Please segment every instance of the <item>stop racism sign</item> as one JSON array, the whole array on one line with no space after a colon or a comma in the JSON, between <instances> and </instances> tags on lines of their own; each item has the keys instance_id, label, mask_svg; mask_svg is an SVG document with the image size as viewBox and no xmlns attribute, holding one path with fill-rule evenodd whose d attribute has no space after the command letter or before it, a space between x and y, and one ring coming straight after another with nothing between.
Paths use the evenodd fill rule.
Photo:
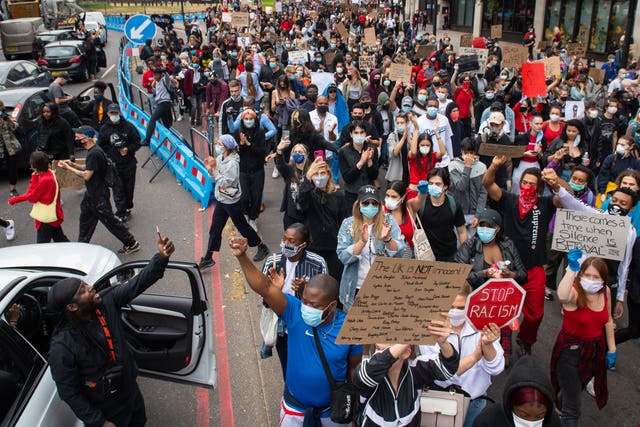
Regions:
<instances>
[{"instance_id":1,"label":"stop racism sign","mask_svg":"<svg viewBox=\"0 0 640 427\"><path fill-rule=\"evenodd\" d=\"M503 278L494 278L487 281L468 296L466 306L466 318L476 330L482 330L482 328L490 323L494 323L501 328L509 324L520 315L523 305L526 292L515 280Z\"/></svg>"}]
</instances>

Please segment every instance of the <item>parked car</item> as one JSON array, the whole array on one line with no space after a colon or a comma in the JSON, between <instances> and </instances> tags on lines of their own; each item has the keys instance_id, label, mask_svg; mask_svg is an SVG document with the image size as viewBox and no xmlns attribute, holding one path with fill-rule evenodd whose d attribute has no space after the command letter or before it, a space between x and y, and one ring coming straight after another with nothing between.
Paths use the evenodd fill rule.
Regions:
<instances>
[{"instance_id":1,"label":"parked car","mask_svg":"<svg viewBox=\"0 0 640 427\"><path fill-rule=\"evenodd\" d=\"M60 30L49 30L41 32L37 34L33 43L33 58L37 60L42 56L44 52L44 48L46 44L58 41L73 40L72 30L68 29L62 29Z\"/></svg>"},{"instance_id":2,"label":"parked car","mask_svg":"<svg viewBox=\"0 0 640 427\"><path fill-rule=\"evenodd\" d=\"M39 87L48 86L50 80L49 76L34 63L26 60L11 61L0 62L0 90L17 87Z\"/></svg>"},{"instance_id":3,"label":"parked car","mask_svg":"<svg viewBox=\"0 0 640 427\"><path fill-rule=\"evenodd\" d=\"M52 77L65 73L69 74L72 80L86 82L89 78L89 74L85 50L83 45L83 41L75 40L66 40L47 44L42 57L38 59L38 64L46 71L50 72Z\"/></svg>"},{"instance_id":4,"label":"parked car","mask_svg":"<svg viewBox=\"0 0 640 427\"><path fill-rule=\"evenodd\" d=\"M77 277L94 286L97 291L119 286L142 269L149 261L138 261L122 264L113 252L100 246L81 243L51 243L17 246L0 249L0 347L0 368L8 374L2 377L3 394L13 400L0 405L7 410L0 413L0 424L4 426L55 427L82 426L67 404L60 399L47 362L47 354L51 334L61 315L49 309L47 298L49 288L58 280L68 277ZM126 337L140 370L140 375L210 388L216 385L216 365L213 340L212 315L202 278L195 264L170 261L163 278L129 304L121 307ZM6 317L6 312L15 303L21 307L20 319L14 328Z\"/></svg>"},{"instance_id":5,"label":"parked car","mask_svg":"<svg viewBox=\"0 0 640 427\"><path fill-rule=\"evenodd\" d=\"M39 17L12 19L4 21L0 21L0 38L2 45L4 55L7 60L13 60L19 55L30 55L32 52L33 42L38 31L43 28L43 20Z\"/></svg>"}]
</instances>

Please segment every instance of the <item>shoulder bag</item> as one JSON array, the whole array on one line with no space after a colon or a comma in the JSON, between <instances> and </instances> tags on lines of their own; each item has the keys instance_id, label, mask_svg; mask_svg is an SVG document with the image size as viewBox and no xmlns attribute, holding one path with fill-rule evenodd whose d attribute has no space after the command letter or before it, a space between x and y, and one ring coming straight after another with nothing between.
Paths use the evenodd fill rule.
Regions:
<instances>
[{"instance_id":1,"label":"shoulder bag","mask_svg":"<svg viewBox=\"0 0 640 427\"><path fill-rule=\"evenodd\" d=\"M354 416L356 402L358 393L354 384L347 382L336 382L333 378L322 347L317 330L314 326L313 330L316 346L328 380L331 387L330 408L330 417L332 421L340 424L351 423Z\"/></svg>"},{"instance_id":2,"label":"shoulder bag","mask_svg":"<svg viewBox=\"0 0 640 427\"><path fill-rule=\"evenodd\" d=\"M51 204L45 204L40 202L36 202L33 206L30 215L32 218L42 223L51 223L57 221L56 206L58 196L59 186L55 174L52 170L52 174L55 184L56 188L54 198Z\"/></svg>"},{"instance_id":3,"label":"shoulder bag","mask_svg":"<svg viewBox=\"0 0 640 427\"><path fill-rule=\"evenodd\" d=\"M414 246L415 259L426 261L435 261L435 256L432 249L423 226L419 217L419 212L416 216L416 219L414 220L412 211L409 216L414 230L412 241ZM417 228L416 221L420 227L421 228Z\"/></svg>"},{"instance_id":4,"label":"shoulder bag","mask_svg":"<svg viewBox=\"0 0 640 427\"><path fill-rule=\"evenodd\" d=\"M470 399L461 393L457 393L453 388L449 391L429 390L424 389L420 398L421 416L421 426L438 427L461 427L463 426Z\"/></svg>"}]
</instances>

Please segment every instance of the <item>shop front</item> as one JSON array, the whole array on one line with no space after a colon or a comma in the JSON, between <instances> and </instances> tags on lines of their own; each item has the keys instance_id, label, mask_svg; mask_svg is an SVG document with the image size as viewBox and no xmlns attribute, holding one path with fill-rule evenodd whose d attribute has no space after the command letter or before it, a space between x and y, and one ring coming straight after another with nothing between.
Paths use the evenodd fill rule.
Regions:
<instances>
[{"instance_id":1,"label":"shop front","mask_svg":"<svg viewBox=\"0 0 640 427\"><path fill-rule=\"evenodd\" d=\"M489 36L491 25L503 24L503 39L516 42L521 41L524 34L527 30L527 25L534 22L535 0L482 0L482 21L481 30L483 35ZM457 31L472 32L476 4L477 0L459 0L452 2L451 8L451 28Z\"/></svg>"}]
</instances>

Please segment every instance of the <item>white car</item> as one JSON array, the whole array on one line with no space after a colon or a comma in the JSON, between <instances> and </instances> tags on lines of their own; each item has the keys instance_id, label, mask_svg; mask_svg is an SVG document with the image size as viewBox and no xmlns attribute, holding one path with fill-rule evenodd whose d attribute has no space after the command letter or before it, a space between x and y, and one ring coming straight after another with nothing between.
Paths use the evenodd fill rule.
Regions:
<instances>
[{"instance_id":1,"label":"white car","mask_svg":"<svg viewBox=\"0 0 640 427\"><path fill-rule=\"evenodd\" d=\"M82 426L67 404L59 398L46 358L51 334L61 315L47 309L47 291L57 280L67 277L78 277L100 290L119 285L145 267L148 261L136 261L122 264L113 252L100 246L81 243L52 243L17 246L0 249L0 425L22 427L59 427ZM210 388L216 386L216 363L213 344L212 316L201 275L195 264L170 261L163 278L122 309L122 316L129 345L135 356L141 375ZM7 319L7 311L14 304L20 305L20 319L14 328Z\"/></svg>"}]
</instances>

